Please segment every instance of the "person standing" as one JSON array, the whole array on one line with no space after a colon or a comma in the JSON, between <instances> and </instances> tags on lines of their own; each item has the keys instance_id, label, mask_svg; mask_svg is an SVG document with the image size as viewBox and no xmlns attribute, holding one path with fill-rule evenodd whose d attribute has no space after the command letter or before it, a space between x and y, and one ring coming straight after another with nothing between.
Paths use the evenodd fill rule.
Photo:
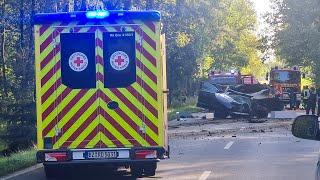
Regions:
<instances>
[{"instance_id":1,"label":"person standing","mask_svg":"<svg viewBox=\"0 0 320 180\"><path fill-rule=\"evenodd\" d=\"M293 89L289 89L289 93L290 103L290 110L295 110L296 108L297 95L295 91Z\"/></svg>"},{"instance_id":2,"label":"person standing","mask_svg":"<svg viewBox=\"0 0 320 180\"><path fill-rule=\"evenodd\" d=\"M318 86L317 91L317 100L318 106L317 111L317 115L320 116L320 86Z\"/></svg>"},{"instance_id":3,"label":"person standing","mask_svg":"<svg viewBox=\"0 0 320 180\"><path fill-rule=\"evenodd\" d=\"M310 111L311 109L312 115L315 115L315 111L317 100L317 96L316 91L314 87L313 86L310 90L310 93L307 104L306 113L308 116L310 113Z\"/></svg>"},{"instance_id":4,"label":"person standing","mask_svg":"<svg viewBox=\"0 0 320 180\"><path fill-rule=\"evenodd\" d=\"M307 105L310 94L310 91L308 86L304 86L303 88L302 95L303 108L306 110L307 109Z\"/></svg>"}]
</instances>

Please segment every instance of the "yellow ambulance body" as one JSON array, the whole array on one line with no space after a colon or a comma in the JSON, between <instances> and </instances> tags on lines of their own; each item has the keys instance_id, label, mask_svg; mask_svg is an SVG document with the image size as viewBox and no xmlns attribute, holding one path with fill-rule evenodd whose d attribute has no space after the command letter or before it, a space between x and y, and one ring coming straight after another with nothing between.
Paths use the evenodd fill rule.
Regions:
<instances>
[{"instance_id":1,"label":"yellow ambulance body","mask_svg":"<svg viewBox=\"0 0 320 180\"><path fill-rule=\"evenodd\" d=\"M169 151L167 136L167 100L165 42L161 30L160 12L155 11L93 11L89 12L56 13L52 14L37 14L34 19L35 41L35 61L37 112L37 133L38 149L37 158L39 163L43 163L47 176L55 176L60 167L75 164L93 164L97 163L110 164L117 166L130 166L133 175L154 175L156 164L160 159L165 158Z\"/></svg>"}]
</instances>

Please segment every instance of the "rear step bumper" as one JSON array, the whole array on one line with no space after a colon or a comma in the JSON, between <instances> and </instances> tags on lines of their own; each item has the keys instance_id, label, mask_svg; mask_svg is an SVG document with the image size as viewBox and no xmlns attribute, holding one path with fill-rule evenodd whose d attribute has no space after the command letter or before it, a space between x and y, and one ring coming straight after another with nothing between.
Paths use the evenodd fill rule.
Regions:
<instances>
[{"instance_id":1,"label":"rear step bumper","mask_svg":"<svg viewBox=\"0 0 320 180\"><path fill-rule=\"evenodd\" d=\"M143 165L147 163L156 163L160 161L160 159L153 159L137 160L127 159L115 160L109 159L111 160L75 160L63 162L45 162L42 164L47 165L101 165L120 166L124 166L139 165Z\"/></svg>"},{"instance_id":2,"label":"rear step bumper","mask_svg":"<svg viewBox=\"0 0 320 180\"><path fill-rule=\"evenodd\" d=\"M165 149L162 147L150 147L146 148L115 148L93 149L79 149L57 150L42 150L37 152L37 162L47 164L67 164L65 165L74 164L101 164L124 165L130 165L143 163L148 162L157 162L161 159L165 159ZM124 151L127 156L121 156L123 157L118 156L117 158L103 159L104 158L96 159L90 159L85 156L86 153L91 152L98 152L100 151L115 151L119 154L123 154ZM145 158L141 158L141 152L145 151L155 151L154 157L149 158L146 156ZM56 161L47 160L48 154L53 157ZM79 153L83 155L83 158L79 158ZM54 158L55 154L58 157Z\"/></svg>"}]
</instances>

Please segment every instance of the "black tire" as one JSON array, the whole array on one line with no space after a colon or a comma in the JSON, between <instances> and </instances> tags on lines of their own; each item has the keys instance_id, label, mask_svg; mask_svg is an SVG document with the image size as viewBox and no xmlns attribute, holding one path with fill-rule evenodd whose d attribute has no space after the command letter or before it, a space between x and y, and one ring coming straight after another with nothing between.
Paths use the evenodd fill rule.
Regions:
<instances>
[{"instance_id":1,"label":"black tire","mask_svg":"<svg viewBox=\"0 0 320 180\"><path fill-rule=\"evenodd\" d=\"M157 167L157 163L151 163L147 165L144 167L144 172L145 176L149 177L150 176L155 176Z\"/></svg>"},{"instance_id":2,"label":"black tire","mask_svg":"<svg viewBox=\"0 0 320 180\"><path fill-rule=\"evenodd\" d=\"M156 172L156 169L152 168L148 168L144 169L144 172L145 176L150 177L151 176L155 176Z\"/></svg>"},{"instance_id":3,"label":"black tire","mask_svg":"<svg viewBox=\"0 0 320 180\"><path fill-rule=\"evenodd\" d=\"M134 177L142 177L143 172L143 168L139 166L132 166L130 167L131 173L131 175Z\"/></svg>"},{"instance_id":4,"label":"black tire","mask_svg":"<svg viewBox=\"0 0 320 180\"><path fill-rule=\"evenodd\" d=\"M223 109L219 110L215 110L214 113L214 118L223 119L224 119L231 114L226 110L221 110Z\"/></svg>"},{"instance_id":5,"label":"black tire","mask_svg":"<svg viewBox=\"0 0 320 180\"><path fill-rule=\"evenodd\" d=\"M47 179L49 179L53 178L58 177L59 172L57 167L53 166L44 165L44 169L45 173Z\"/></svg>"}]
</instances>

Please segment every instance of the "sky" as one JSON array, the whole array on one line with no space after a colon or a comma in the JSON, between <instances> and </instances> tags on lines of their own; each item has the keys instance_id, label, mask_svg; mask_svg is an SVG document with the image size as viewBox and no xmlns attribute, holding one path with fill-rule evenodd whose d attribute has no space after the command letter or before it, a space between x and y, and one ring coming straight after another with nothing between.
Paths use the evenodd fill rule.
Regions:
<instances>
[{"instance_id":1,"label":"sky","mask_svg":"<svg viewBox=\"0 0 320 180\"><path fill-rule=\"evenodd\" d=\"M258 35L262 35L269 31L264 31L265 28L268 28L268 25L264 22L263 17L266 13L271 11L271 4L270 0L251 0L254 4L256 12L257 12L258 20L258 26L256 34ZM274 52L275 51L270 51L268 54L270 58L268 61L270 62L274 62L276 59Z\"/></svg>"},{"instance_id":2,"label":"sky","mask_svg":"<svg viewBox=\"0 0 320 180\"><path fill-rule=\"evenodd\" d=\"M271 5L270 0L251 0L254 4L256 12L257 12L259 25L258 29L258 33L261 33L262 29L265 28L266 25L265 24L263 21L263 15L271 10L270 5Z\"/></svg>"},{"instance_id":3,"label":"sky","mask_svg":"<svg viewBox=\"0 0 320 180\"><path fill-rule=\"evenodd\" d=\"M270 6L271 4L269 0L250 0L254 2L256 11L260 13L264 13L270 10Z\"/></svg>"}]
</instances>

